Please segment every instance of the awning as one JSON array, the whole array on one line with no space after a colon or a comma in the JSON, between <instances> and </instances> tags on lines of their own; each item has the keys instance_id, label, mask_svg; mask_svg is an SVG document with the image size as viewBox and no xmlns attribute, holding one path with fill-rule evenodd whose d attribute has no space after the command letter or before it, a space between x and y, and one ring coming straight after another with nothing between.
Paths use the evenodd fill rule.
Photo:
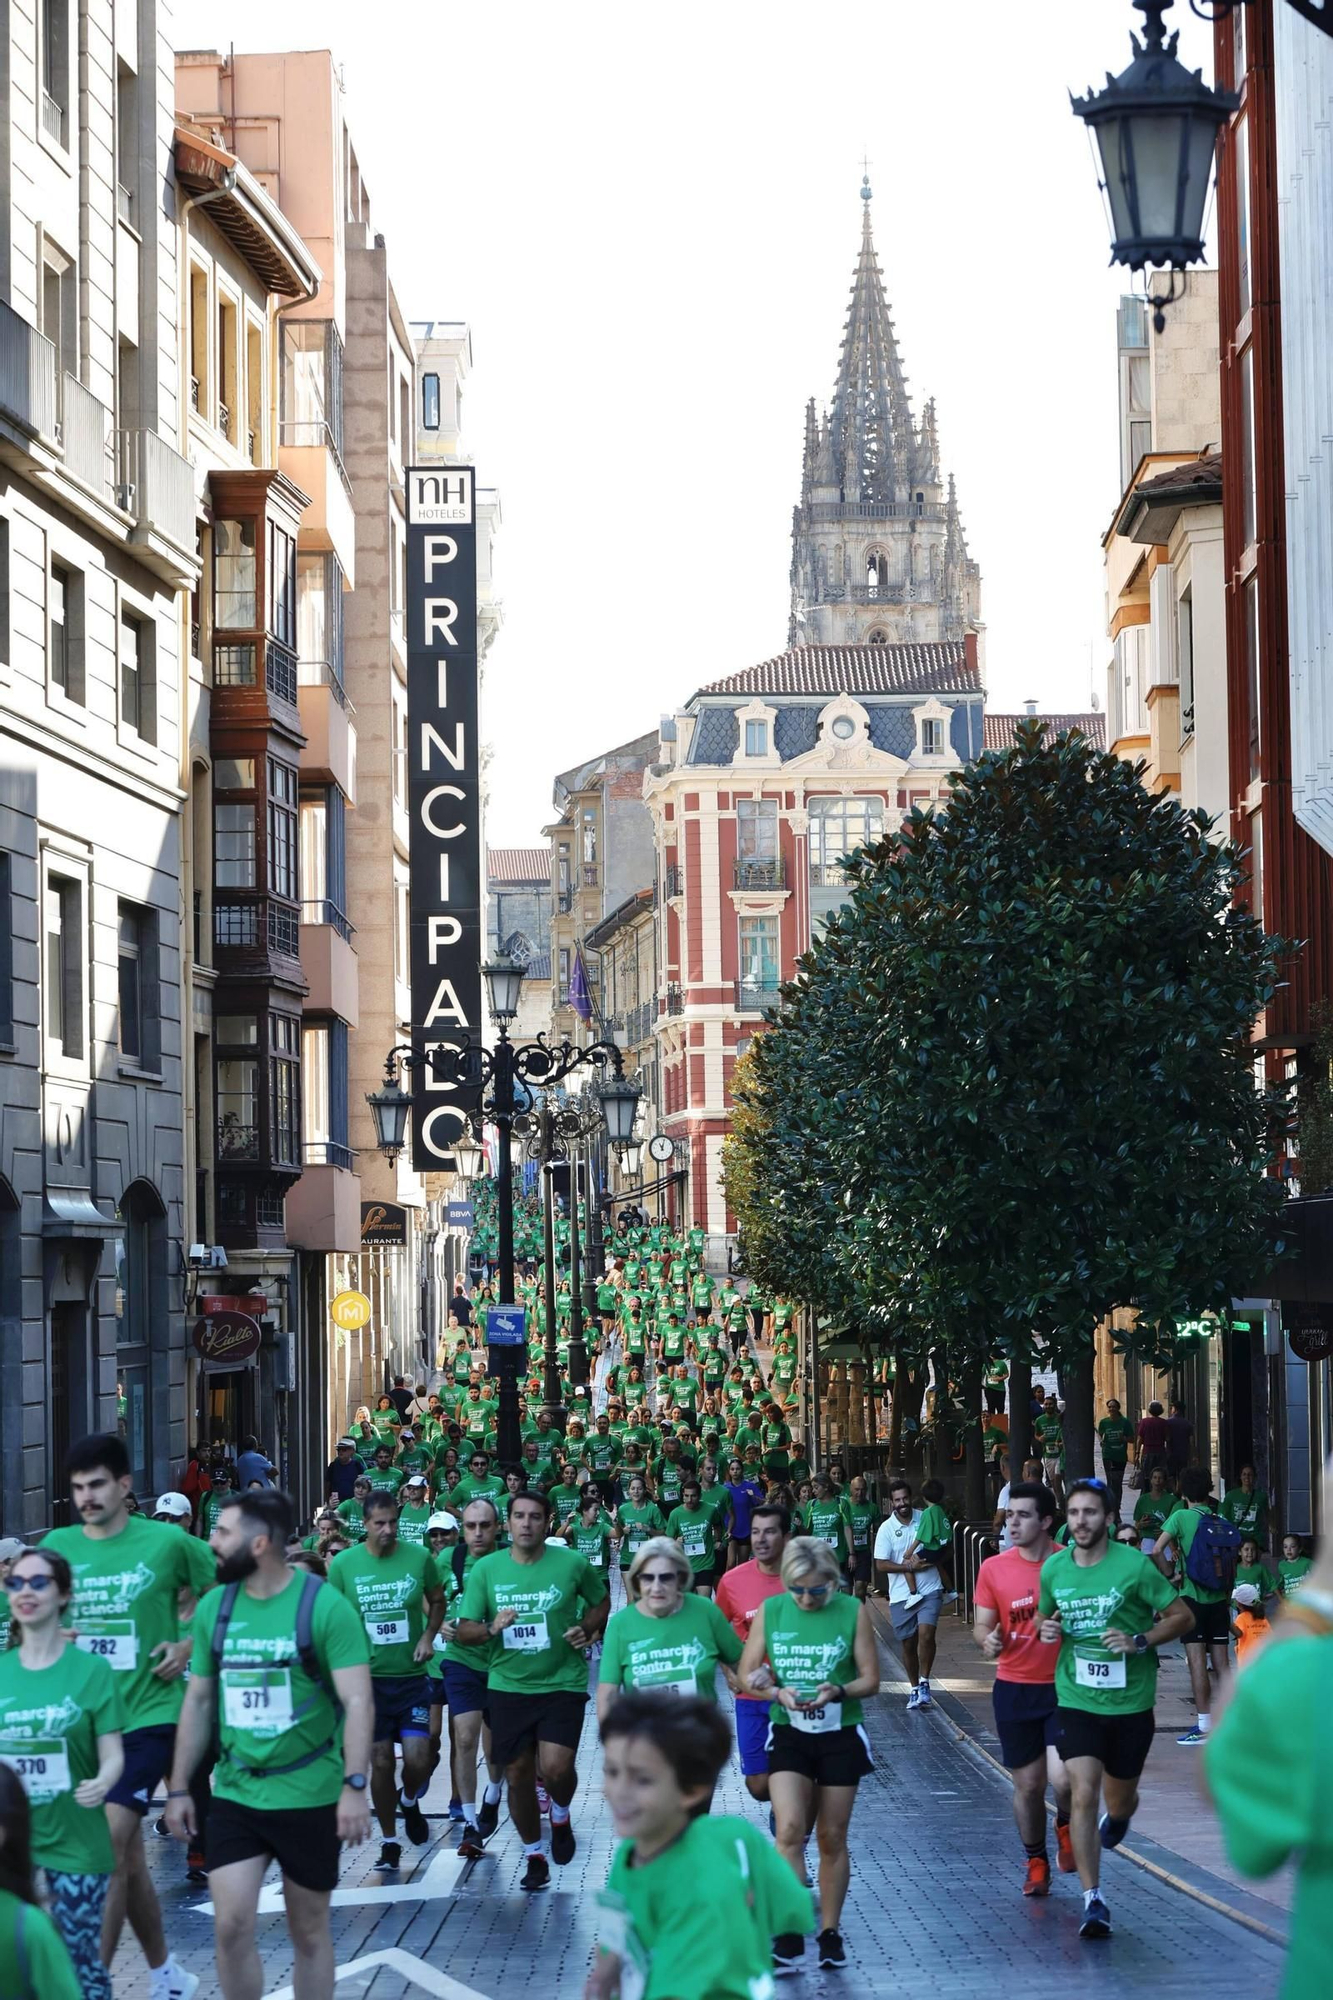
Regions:
<instances>
[{"instance_id":1,"label":"awning","mask_svg":"<svg viewBox=\"0 0 1333 2000\"><path fill-rule=\"evenodd\" d=\"M44 1203L42 1233L44 1238L96 1240L123 1234L124 1224L118 1217L105 1215L88 1197L72 1193L48 1192Z\"/></svg>"}]
</instances>

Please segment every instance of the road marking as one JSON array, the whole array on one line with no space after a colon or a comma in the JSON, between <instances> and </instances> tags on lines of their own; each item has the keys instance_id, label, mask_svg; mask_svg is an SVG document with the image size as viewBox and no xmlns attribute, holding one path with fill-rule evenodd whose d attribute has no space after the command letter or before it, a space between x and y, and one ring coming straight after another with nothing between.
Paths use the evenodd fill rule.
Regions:
<instances>
[{"instance_id":1,"label":"road marking","mask_svg":"<svg viewBox=\"0 0 1333 2000\"><path fill-rule=\"evenodd\" d=\"M410 1882L399 1885L338 1888L331 1895L331 1907L363 1907L448 1897L455 1893L470 1863L448 1850L441 1850L424 1873ZM285 1905L280 1882L263 1887L258 1905L258 1915L284 1913ZM189 1907L196 1912L213 1914L215 1909L210 1899ZM455 1999L465 1993L463 1988L449 1988Z\"/></svg>"},{"instance_id":2,"label":"road marking","mask_svg":"<svg viewBox=\"0 0 1333 2000\"><path fill-rule=\"evenodd\" d=\"M465 1986L429 1965L421 1958L398 1948L389 1948L351 1961L335 1968L335 1982L380 1968L397 1972L403 1979L438 2000L489 2000L475 1989ZM295 1987L288 1985L264 1995L264 2000L294 2000Z\"/></svg>"}]
</instances>

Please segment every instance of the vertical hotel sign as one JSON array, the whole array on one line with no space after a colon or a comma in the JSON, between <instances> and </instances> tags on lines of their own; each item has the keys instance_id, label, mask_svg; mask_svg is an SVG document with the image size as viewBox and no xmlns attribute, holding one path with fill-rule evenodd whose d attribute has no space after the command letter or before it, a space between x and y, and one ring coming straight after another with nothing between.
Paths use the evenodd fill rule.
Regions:
<instances>
[{"instance_id":1,"label":"vertical hotel sign","mask_svg":"<svg viewBox=\"0 0 1333 2000\"><path fill-rule=\"evenodd\" d=\"M481 873L475 469L466 465L407 470L407 598L410 971L414 1051L479 1042L481 1030ZM442 1171L453 1165L453 1147L476 1093L434 1078L425 1064L412 1069L412 1164L419 1172Z\"/></svg>"}]
</instances>

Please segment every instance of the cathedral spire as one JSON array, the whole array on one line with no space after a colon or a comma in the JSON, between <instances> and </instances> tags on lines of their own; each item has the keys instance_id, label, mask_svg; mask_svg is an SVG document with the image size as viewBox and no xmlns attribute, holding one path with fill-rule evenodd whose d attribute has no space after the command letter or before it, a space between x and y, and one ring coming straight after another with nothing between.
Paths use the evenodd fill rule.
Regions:
<instances>
[{"instance_id":1,"label":"cathedral spire","mask_svg":"<svg viewBox=\"0 0 1333 2000\"><path fill-rule=\"evenodd\" d=\"M811 397L807 405L802 470L802 502L808 503L815 480L815 470L819 441L815 399Z\"/></svg>"},{"instance_id":2,"label":"cathedral spire","mask_svg":"<svg viewBox=\"0 0 1333 2000\"><path fill-rule=\"evenodd\" d=\"M925 404L917 440L916 466L915 479L922 487L939 484L939 454L935 399L931 396Z\"/></svg>"},{"instance_id":3,"label":"cathedral spire","mask_svg":"<svg viewBox=\"0 0 1333 2000\"><path fill-rule=\"evenodd\" d=\"M834 460L840 475L843 501L886 504L905 498L916 453L916 436L906 384L873 243L870 207L872 192L867 176L860 190L863 206L862 242L852 286L830 416Z\"/></svg>"}]
</instances>

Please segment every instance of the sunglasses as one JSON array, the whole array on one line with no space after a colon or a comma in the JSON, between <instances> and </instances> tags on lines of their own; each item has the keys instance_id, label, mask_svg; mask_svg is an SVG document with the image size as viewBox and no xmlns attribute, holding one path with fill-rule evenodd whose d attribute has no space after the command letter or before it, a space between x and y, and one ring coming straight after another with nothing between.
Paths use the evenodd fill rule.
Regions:
<instances>
[{"instance_id":1,"label":"sunglasses","mask_svg":"<svg viewBox=\"0 0 1333 2000\"><path fill-rule=\"evenodd\" d=\"M795 1597L809 1597L817 1600L827 1598L832 1590L833 1586L827 1583L819 1586L804 1586L795 1584L788 1587L789 1594Z\"/></svg>"},{"instance_id":2,"label":"sunglasses","mask_svg":"<svg viewBox=\"0 0 1333 2000\"><path fill-rule=\"evenodd\" d=\"M12 1574L4 1579L4 1588L11 1593L15 1593L26 1588L42 1591L55 1585L55 1577L46 1571L41 1573L23 1573L19 1575Z\"/></svg>"}]
</instances>

